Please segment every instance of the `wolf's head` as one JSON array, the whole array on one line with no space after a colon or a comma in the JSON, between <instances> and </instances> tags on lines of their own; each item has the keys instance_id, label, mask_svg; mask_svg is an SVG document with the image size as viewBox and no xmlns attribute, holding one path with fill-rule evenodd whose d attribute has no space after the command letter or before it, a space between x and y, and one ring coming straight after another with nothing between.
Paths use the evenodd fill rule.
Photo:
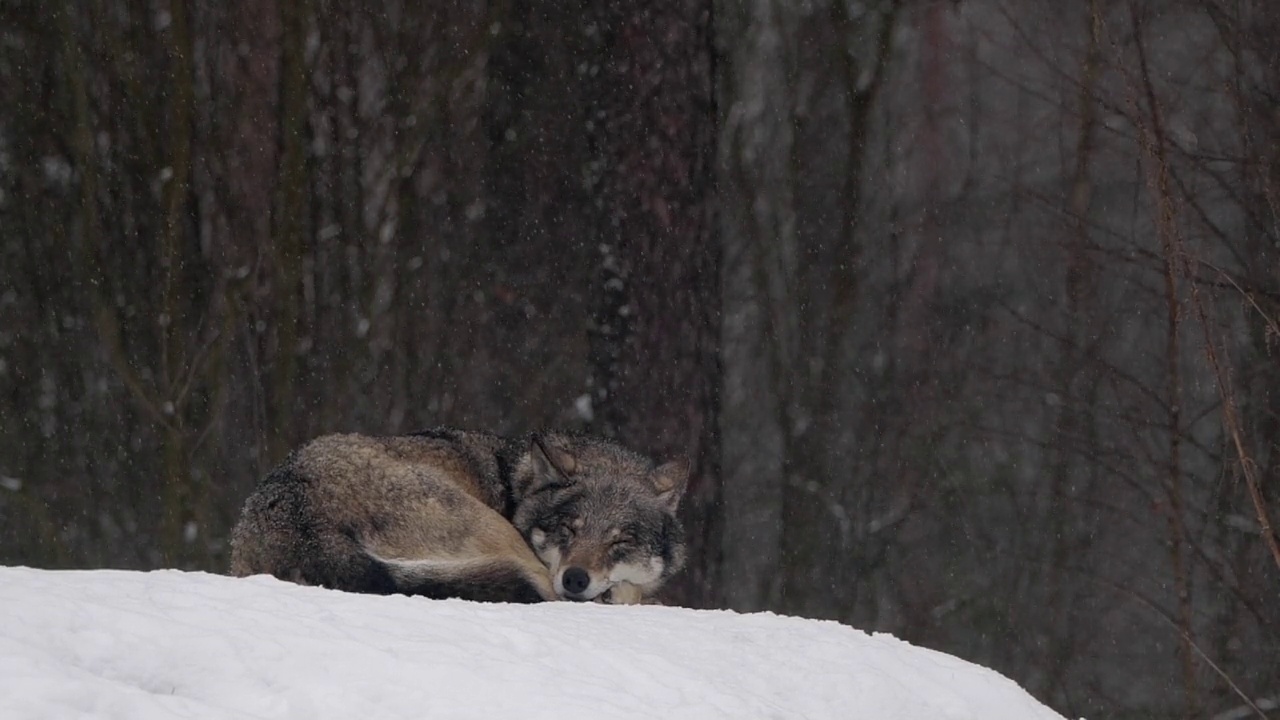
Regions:
<instances>
[{"instance_id":1,"label":"wolf's head","mask_svg":"<svg viewBox=\"0 0 1280 720\"><path fill-rule=\"evenodd\" d=\"M649 595L684 565L684 531L674 515L687 483L689 468L683 460L656 466L651 460L608 440L578 435L551 433L533 436L513 475L516 506L512 521L550 571L558 596L576 601L603 598L618 585L629 584Z\"/></svg>"}]
</instances>

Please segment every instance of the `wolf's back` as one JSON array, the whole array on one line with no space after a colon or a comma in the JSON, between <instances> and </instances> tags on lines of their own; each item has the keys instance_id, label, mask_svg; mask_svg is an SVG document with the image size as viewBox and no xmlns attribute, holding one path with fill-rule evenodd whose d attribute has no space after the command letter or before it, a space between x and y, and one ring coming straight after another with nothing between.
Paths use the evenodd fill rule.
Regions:
<instances>
[{"instance_id":1,"label":"wolf's back","mask_svg":"<svg viewBox=\"0 0 1280 720\"><path fill-rule=\"evenodd\" d=\"M465 448L442 438L377 438L347 435L322 437L302 447L268 475L247 501L232 537L231 573L238 576L269 574L288 581L356 592L383 594L398 593L497 601L533 601L555 597L545 570L506 519L477 499L479 480L471 470Z\"/></svg>"}]
</instances>

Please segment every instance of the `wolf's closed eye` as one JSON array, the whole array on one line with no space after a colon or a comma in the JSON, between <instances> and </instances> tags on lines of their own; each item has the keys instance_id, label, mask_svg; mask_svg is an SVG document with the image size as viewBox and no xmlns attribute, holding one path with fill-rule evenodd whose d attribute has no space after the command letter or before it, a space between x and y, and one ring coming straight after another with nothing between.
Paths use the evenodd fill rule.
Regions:
<instances>
[{"instance_id":1,"label":"wolf's closed eye","mask_svg":"<svg viewBox=\"0 0 1280 720\"><path fill-rule=\"evenodd\" d=\"M620 561L627 556L636 551L639 545L634 535L624 534L616 537L609 545L609 553L615 561Z\"/></svg>"}]
</instances>

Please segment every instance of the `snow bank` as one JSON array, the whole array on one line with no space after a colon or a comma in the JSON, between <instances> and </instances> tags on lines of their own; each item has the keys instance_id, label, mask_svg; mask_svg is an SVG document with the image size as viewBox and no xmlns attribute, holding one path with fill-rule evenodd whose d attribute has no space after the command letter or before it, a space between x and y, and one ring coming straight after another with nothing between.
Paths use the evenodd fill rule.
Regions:
<instances>
[{"instance_id":1,"label":"snow bank","mask_svg":"<svg viewBox=\"0 0 1280 720\"><path fill-rule=\"evenodd\" d=\"M262 577L242 579L183 572L60 571L0 567L0 717L10 720L83 717L146 720L153 718L384 718L517 718L521 720L635 718L861 718L869 720L1063 720L1003 676L948 655L918 648L886 635L869 635L838 624L759 614L553 603L531 606L488 605L417 598L364 596L297 586Z\"/></svg>"}]
</instances>

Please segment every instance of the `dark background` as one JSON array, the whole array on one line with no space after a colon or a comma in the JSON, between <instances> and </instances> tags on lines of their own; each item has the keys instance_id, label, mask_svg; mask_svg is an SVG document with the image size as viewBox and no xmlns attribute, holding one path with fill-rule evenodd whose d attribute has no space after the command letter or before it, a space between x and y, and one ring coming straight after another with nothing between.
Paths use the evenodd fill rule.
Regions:
<instances>
[{"instance_id":1,"label":"dark background","mask_svg":"<svg viewBox=\"0 0 1280 720\"><path fill-rule=\"evenodd\" d=\"M796 613L884 631L1000 669L1069 717L1260 717L1243 698L1280 702L1280 557L1262 527L1280 520L1280 7L1272 0L958 1L691 0L556 2L3 0L0 4L0 562L30 566L225 569L228 531L255 480L305 438L331 431L394 433L447 423L519 434L543 426L589 428L660 456L687 452L696 466L686 510L694 559L671 599L688 605Z\"/></svg>"}]
</instances>

